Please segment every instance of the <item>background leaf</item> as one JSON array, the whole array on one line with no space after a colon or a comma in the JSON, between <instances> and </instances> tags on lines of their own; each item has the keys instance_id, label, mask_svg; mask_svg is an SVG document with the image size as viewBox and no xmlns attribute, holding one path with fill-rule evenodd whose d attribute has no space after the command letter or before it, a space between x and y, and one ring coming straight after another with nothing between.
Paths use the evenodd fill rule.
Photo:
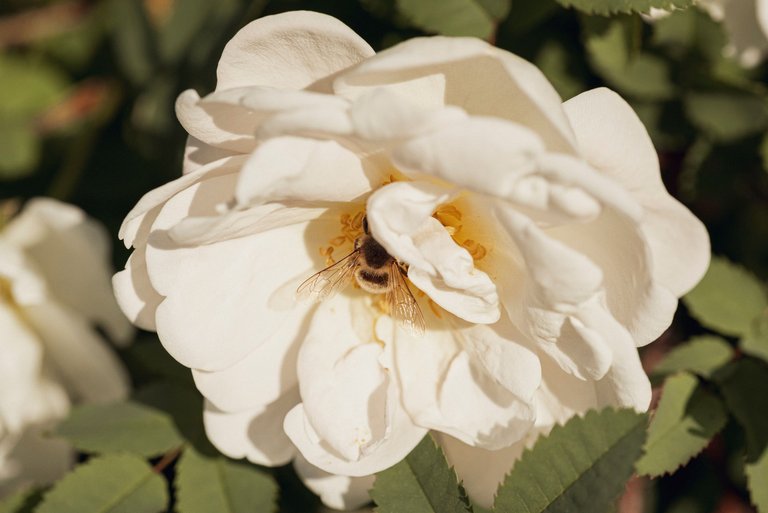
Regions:
<instances>
[{"instance_id":1,"label":"background leaf","mask_svg":"<svg viewBox=\"0 0 768 513\"><path fill-rule=\"evenodd\" d=\"M691 312L701 324L727 335L743 335L749 332L752 323L768 306L768 300L762 283L752 274L743 268L721 257L714 257L706 274L700 283L683 298Z\"/></svg>"},{"instance_id":2,"label":"background leaf","mask_svg":"<svg viewBox=\"0 0 768 513\"><path fill-rule=\"evenodd\" d=\"M79 450L91 453L128 452L147 457L157 456L183 444L183 438L176 427L172 418L169 414L136 402L124 402L101 405L86 405L75 409L56 429L56 434L67 439Z\"/></svg>"},{"instance_id":3,"label":"background leaf","mask_svg":"<svg viewBox=\"0 0 768 513\"><path fill-rule=\"evenodd\" d=\"M691 339L687 342L675 348L667 354L663 361L653 369L653 376L666 376L681 371L688 371L706 377L710 376L712 372L726 364L732 358L733 349L723 338L712 335L703 335Z\"/></svg>"},{"instance_id":4,"label":"background leaf","mask_svg":"<svg viewBox=\"0 0 768 513\"><path fill-rule=\"evenodd\" d=\"M149 465L139 457L127 454L114 454L93 459L78 467L55 485L44 497L36 513L158 513L167 509L168 495L164 479L158 474L154 473Z\"/></svg>"},{"instance_id":5,"label":"background leaf","mask_svg":"<svg viewBox=\"0 0 768 513\"><path fill-rule=\"evenodd\" d=\"M477 0L397 0L397 6L400 13L414 25L426 31L451 36L473 36L483 39L489 38L495 25L491 16Z\"/></svg>"},{"instance_id":6,"label":"background leaf","mask_svg":"<svg viewBox=\"0 0 768 513\"><path fill-rule=\"evenodd\" d=\"M31 173L39 162L41 146L38 136L29 122L25 120L9 119L11 120L0 120L0 180L18 179Z\"/></svg>"},{"instance_id":7,"label":"background leaf","mask_svg":"<svg viewBox=\"0 0 768 513\"><path fill-rule=\"evenodd\" d=\"M575 417L562 426L556 426L548 436L540 438L533 449L525 451L498 490L494 506L494 513L534 513L599 512L608 511L613 502L623 489L624 485L631 475L645 439L646 416L629 410L614 410L609 408L601 411L590 411L583 417Z\"/></svg>"},{"instance_id":8,"label":"background leaf","mask_svg":"<svg viewBox=\"0 0 768 513\"><path fill-rule=\"evenodd\" d=\"M647 12L652 8L666 9L681 8L686 8L692 6L694 2L693 0L557 0L560 4L566 7L571 7L590 14L609 15L617 13Z\"/></svg>"},{"instance_id":9,"label":"background leaf","mask_svg":"<svg viewBox=\"0 0 768 513\"><path fill-rule=\"evenodd\" d=\"M752 501L758 508L760 513L768 512L768 440L768 393L768 366L758 360L746 358L729 365L718 373L715 378L725 399L727 407L745 431L747 442L747 461L745 470Z\"/></svg>"},{"instance_id":10,"label":"background leaf","mask_svg":"<svg viewBox=\"0 0 768 513\"><path fill-rule=\"evenodd\" d=\"M455 473L448 464L442 451L431 437L427 435L402 462L378 474L371 495L378 507L376 512L383 513L466 513L469 509L468 501L464 490L460 487Z\"/></svg>"},{"instance_id":11,"label":"background leaf","mask_svg":"<svg viewBox=\"0 0 768 513\"><path fill-rule=\"evenodd\" d=\"M763 315L753 322L749 331L741 341L740 346L743 351L748 354L762 359L763 361L768 362L768 312L763 312Z\"/></svg>"},{"instance_id":12,"label":"background leaf","mask_svg":"<svg viewBox=\"0 0 768 513\"><path fill-rule=\"evenodd\" d=\"M638 473L653 477L673 472L679 467L685 464L708 445L713 436L721 430L727 421L727 417L724 406L718 398L701 387L697 378L686 372L667 378L658 407L652 419L644 449L644 454L637 463Z\"/></svg>"},{"instance_id":13,"label":"background leaf","mask_svg":"<svg viewBox=\"0 0 768 513\"><path fill-rule=\"evenodd\" d=\"M277 511L277 502L278 486L270 475L247 463L233 461L219 455L206 455L192 448L187 448L179 461L175 485L178 499L177 513L271 513Z\"/></svg>"},{"instance_id":14,"label":"background leaf","mask_svg":"<svg viewBox=\"0 0 768 513\"><path fill-rule=\"evenodd\" d=\"M691 121L703 132L709 134L714 140L727 141L734 140L764 130L768 124L768 111L763 101L756 97L741 93L713 92L711 93L691 93L686 96L685 101L686 112Z\"/></svg>"}]
</instances>

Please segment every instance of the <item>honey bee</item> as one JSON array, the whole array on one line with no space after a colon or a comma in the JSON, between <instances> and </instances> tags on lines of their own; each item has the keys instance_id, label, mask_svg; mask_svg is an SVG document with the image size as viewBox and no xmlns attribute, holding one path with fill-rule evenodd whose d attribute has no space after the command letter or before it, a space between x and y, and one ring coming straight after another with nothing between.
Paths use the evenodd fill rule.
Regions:
<instances>
[{"instance_id":1,"label":"honey bee","mask_svg":"<svg viewBox=\"0 0 768 513\"><path fill-rule=\"evenodd\" d=\"M412 333L420 335L425 332L425 322L420 309L406 281L406 268L390 255L383 246L371 236L365 216L362 221L364 233L355 240L353 251L342 259L313 275L302 283L297 290L297 297L302 298L312 298L321 301L333 296L354 281L362 289L373 294L385 294L385 303L391 316Z\"/></svg>"}]
</instances>

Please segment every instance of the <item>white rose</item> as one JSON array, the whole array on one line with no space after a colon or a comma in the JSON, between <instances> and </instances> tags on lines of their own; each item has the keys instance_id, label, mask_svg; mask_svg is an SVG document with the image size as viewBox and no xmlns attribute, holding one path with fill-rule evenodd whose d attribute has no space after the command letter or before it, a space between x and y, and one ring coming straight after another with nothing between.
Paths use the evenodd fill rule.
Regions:
<instances>
[{"instance_id":1,"label":"white rose","mask_svg":"<svg viewBox=\"0 0 768 513\"><path fill-rule=\"evenodd\" d=\"M207 435L224 454L268 466L293 462L306 483L332 507L355 507L366 502L372 474L399 462L429 430L437 436L474 500L487 507L497 484L522 449L540 432L586 409L610 405L647 409L651 389L635 348L653 340L670 325L678 297L699 281L709 262L708 236L701 222L664 190L652 141L630 107L612 91L598 88L563 103L539 70L519 57L472 38L416 38L377 54L351 30L334 18L311 12L295 12L258 19L241 30L228 44L219 63L217 90L202 99L193 91L184 92L177 101L177 115L189 134L183 177L147 194L125 220L120 237L136 250L114 282L121 307L141 328L156 329L165 348L191 371L204 397ZM342 259L361 236L364 215L374 240L403 265L426 324L424 334L392 321L384 297L350 285L320 303L296 300L298 285L333 261Z\"/></svg>"},{"instance_id":2,"label":"white rose","mask_svg":"<svg viewBox=\"0 0 768 513\"><path fill-rule=\"evenodd\" d=\"M128 390L127 376L119 361L93 326L100 325L114 341L128 341L133 330L115 303L110 287L109 238L104 230L77 208L51 199L36 199L28 202L23 211L0 231L0 386L0 496L18 487L33 483L48 483L58 478L72 464L73 452L65 442L44 436L43 431L67 414L71 403L112 401L125 397Z\"/></svg>"}]
</instances>

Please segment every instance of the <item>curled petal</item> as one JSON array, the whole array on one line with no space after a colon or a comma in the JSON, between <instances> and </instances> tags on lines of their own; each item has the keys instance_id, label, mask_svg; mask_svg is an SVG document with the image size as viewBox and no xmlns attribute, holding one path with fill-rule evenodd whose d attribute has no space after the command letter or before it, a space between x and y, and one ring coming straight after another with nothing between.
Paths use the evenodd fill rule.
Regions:
<instances>
[{"instance_id":1,"label":"curled petal","mask_svg":"<svg viewBox=\"0 0 768 513\"><path fill-rule=\"evenodd\" d=\"M317 435L344 458L351 461L357 460L386 436L391 408L388 404L389 377L379 361L382 351L381 345L373 341L373 320L364 307L356 309L346 296L342 295L328 299L319 306L313 318L299 355L298 370L304 412Z\"/></svg>"},{"instance_id":2,"label":"curled petal","mask_svg":"<svg viewBox=\"0 0 768 513\"><path fill-rule=\"evenodd\" d=\"M287 463L295 456L295 448L282 429L283 420L286 414L298 401L298 391L294 388L284 394L275 402L254 409L233 413L221 411L209 402L205 402L204 423L207 436L217 449L227 456L237 459L244 457L256 464L268 466L279 466Z\"/></svg>"},{"instance_id":3,"label":"curled petal","mask_svg":"<svg viewBox=\"0 0 768 513\"><path fill-rule=\"evenodd\" d=\"M358 477L352 477L328 473L310 464L299 453L293 463L297 473L304 484L311 490L320 497L322 501L327 507L339 510L352 510L363 506L371 501L369 491L373 486L375 479L374 475Z\"/></svg>"},{"instance_id":4,"label":"curled petal","mask_svg":"<svg viewBox=\"0 0 768 513\"><path fill-rule=\"evenodd\" d=\"M217 90L229 89L237 87L260 85L291 89L302 89L320 79L352 65L374 54L370 46L353 31L337 19L320 13L303 11L294 12L262 17L248 24L235 35L225 47L217 69Z\"/></svg>"},{"instance_id":5,"label":"curled petal","mask_svg":"<svg viewBox=\"0 0 768 513\"><path fill-rule=\"evenodd\" d=\"M486 274L475 267L472 257L467 250L456 243L441 224L431 216L440 204L445 203L451 196L451 191L443 187L425 182L395 182L379 189L368 198L367 217L372 235L393 257L409 265L408 276L415 286L426 293L438 304L450 312L470 322L491 323L496 322L501 314L495 285Z\"/></svg>"},{"instance_id":6,"label":"curled petal","mask_svg":"<svg viewBox=\"0 0 768 513\"><path fill-rule=\"evenodd\" d=\"M356 88L394 84L439 76L441 80L432 80L432 89L428 95L421 89L416 89L413 98L417 102L423 98L444 98L445 104L461 107L472 115L501 117L527 126L541 135L549 149L573 153L573 136L563 113L559 96L541 72L532 64L512 54L476 39L467 38L430 37L412 39L385 50L355 67L340 74L334 83L336 94L347 95Z\"/></svg>"},{"instance_id":7,"label":"curled petal","mask_svg":"<svg viewBox=\"0 0 768 513\"><path fill-rule=\"evenodd\" d=\"M504 361L505 365L512 367L511 373L518 372L522 375L512 379L489 361L481 361L476 355L489 345L516 344L510 340L498 340L499 335L491 332L491 328L484 326L453 330L437 325L433 319L424 338L398 329L393 349L395 368L402 392L401 399L406 409L417 425L451 435L473 446L496 450L520 440L532 425L535 417L535 411L528 401L541 380L537 358L522 347L511 347L507 350L522 357L519 361ZM496 347L500 353L508 348Z\"/></svg>"},{"instance_id":8,"label":"curled petal","mask_svg":"<svg viewBox=\"0 0 768 513\"><path fill-rule=\"evenodd\" d=\"M346 460L319 438L307 421L303 406L299 404L289 412L285 419L284 430L301 453L311 464L330 473L358 477L368 476L392 466L405 458L427 433L426 429L415 426L404 411L400 407L395 408L388 437L371 452L354 461Z\"/></svg>"},{"instance_id":9,"label":"curled petal","mask_svg":"<svg viewBox=\"0 0 768 513\"><path fill-rule=\"evenodd\" d=\"M146 252L144 246L134 251L129 257L124 270L115 274L112 281L115 297L122 311L129 320L141 329L150 330L156 330L155 317L156 311L163 298L154 288L147 273L146 262Z\"/></svg>"},{"instance_id":10,"label":"curled petal","mask_svg":"<svg viewBox=\"0 0 768 513\"><path fill-rule=\"evenodd\" d=\"M653 257L653 278L679 296L688 291L701 279L709 264L709 239L703 224L665 190L661 177L657 155L645 128L630 106L614 92L602 88L586 92L564 103L565 111L574 129L579 147L585 159L603 174L618 182L629 191L645 210L641 226Z\"/></svg>"},{"instance_id":11,"label":"curled petal","mask_svg":"<svg viewBox=\"0 0 768 513\"><path fill-rule=\"evenodd\" d=\"M118 235L128 249L132 246L144 244L154 221L164 203L180 192L206 179L234 173L238 171L246 160L246 156L240 155L220 159L200 167L196 170L145 194L127 215L120 228Z\"/></svg>"},{"instance_id":12,"label":"curled petal","mask_svg":"<svg viewBox=\"0 0 768 513\"><path fill-rule=\"evenodd\" d=\"M511 320L526 334L538 343L538 347L555 359L564 369L584 379L599 379L607 372L611 361L611 352L599 333L584 324L578 317L582 304L596 300L600 292L603 276L601 270L585 256L571 249L555 239L549 237L529 219L509 208L498 208L497 215L520 254L525 266L521 269L508 269L504 276L503 293L504 303Z\"/></svg>"},{"instance_id":13,"label":"curled petal","mask_svg":"<svg viewBox=\"0 0 768 513\"><path fill-rule=\"evenodd\" d=\"M378 169L367 167L355 154L332 141L321 141L287 136L271 139L260 146L243 166L236 189L236 199L240 205L261 204L271 201L301 200L307 202L348 202L368 192L383 179Z\"/></svg>"},{"instance_id":14,"label":"curled petal","mask_svg":"<svg viewBox=\"0 0 768 513\"><path fill-rule=\"evenodd\" d=\"M410 139L393 150L392 157L395 164L406 171L427 173L477 192L503 197L511 195L518 179L536 170L538 155L544 151L543 143L537 134L525 126L498 119L473 117L449 125L438 131Z\"/></svg>"}]
</instances>

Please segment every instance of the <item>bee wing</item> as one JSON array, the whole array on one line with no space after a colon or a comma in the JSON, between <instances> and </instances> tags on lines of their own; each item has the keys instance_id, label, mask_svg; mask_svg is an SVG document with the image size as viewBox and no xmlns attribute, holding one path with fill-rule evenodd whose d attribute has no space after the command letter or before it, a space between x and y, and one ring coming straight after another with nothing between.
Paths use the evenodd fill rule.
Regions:
<instances>
[{"instance_id":1,"label":"bee wing","mask_svg":"<svg viewBox=\"0 0 768 513\"><path fill-rule=\"evenodd\" d=\"M353 279L355 270L358 266L359 252L357 249L339 261L313 275L302 283L297 289L297 297L300 299L312 299L320 301L324 300L334 295L347 286Z\"/></svg>"},{"instance_id":2,"label":"bee wing","mask_svg":"<svg viewBox=\"0 0 768 513\"><path fill-rule=\"evenodd\" d=\"M421 336L425 331L425 323L423 315L417 302L410 290L404 275L404 272L396 262L392 262L390 270L390 274L393 280L392 285L388 291L386 296L386 300L392 317L413 334Z\"/></svg>"}]
</instances>

